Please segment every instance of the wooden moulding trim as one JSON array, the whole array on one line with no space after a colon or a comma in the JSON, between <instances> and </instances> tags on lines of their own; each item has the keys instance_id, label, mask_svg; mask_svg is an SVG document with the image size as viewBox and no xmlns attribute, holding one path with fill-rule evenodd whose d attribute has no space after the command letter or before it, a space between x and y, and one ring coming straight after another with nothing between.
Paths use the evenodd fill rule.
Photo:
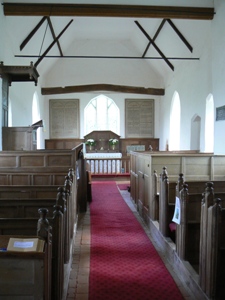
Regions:
<instances>
[{"instance_id":1,"label":"wooden moulding trim","mask_svg":"<svg viewBox=\"0 0 225 300\"><path fill-rule=\"evenodd\" d=\"M113 17L148 18L190 19L207 20L212 20L214 16L214 8L206 7L190 7L168 6L156 6L134 5L118 5L84 4L44 4L36 3L32 4L24 3L3 3L4 7L4 12L5 16L82 16L91 17L95 16L102 17Z\"/></svg>"},{"instance_id":2,"label":"wooden moulding trim","mask_svg":"<svg viewBox=\"0 0 225 300\"><path fill-rule=\"evenodd\" d=\"M165 95L165 89L151 88L138 87L130 86L115 85L109 84L91 84L89 85L68 86L66 87L59 87L43 88L41 89L42 95L64 94L71 93L78 93L94 91L107 91L123 93L141 94L150 95L162 96Z\"/></svg>"}]
</instances>

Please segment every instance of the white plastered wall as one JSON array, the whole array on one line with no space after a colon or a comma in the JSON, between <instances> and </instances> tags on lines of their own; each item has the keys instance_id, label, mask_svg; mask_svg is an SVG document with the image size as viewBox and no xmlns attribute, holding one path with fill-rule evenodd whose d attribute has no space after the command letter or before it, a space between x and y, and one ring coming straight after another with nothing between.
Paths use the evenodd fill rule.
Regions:
<instances>
[{"instance_id":1,"label":"white plastered wall","mask_svg":"<svg viewBox=\"0 0 225 300\"><path fill-rule=\"evenodd\" d=\"M216 14L214 20L212 24L212 47L213 51L212 64L213 91L213 96L215 107L215 116L216 114L216 107L225 106L225 50L224 52L225 46L225 1L221 0L215 0L214 2ZM225 120L221 121L215 121L214 132L214 152L217 154L225 154Z\"/></svg>"},{"instance_id":2,"label":"white plastered wall","mask_svg":"<svg viewBox=\"0 0 225 300\"><path fill-rule=\"evenodd\" d=\"M225 1L221 0L203 2L205 6L210 6L214 3L216 14L213 21L207 23L207 30L208 34L204 41L204 46L198 62L181 63L178 68L165 79L165 90L166 92L164 97L153 97L156 99L155 118L155 137L160 138L160 150L165 150L166 141L169 136L169 117L170 107L174 91L179 92L181 103L181 149L189 149L190 145L191 119L195 114L199 115L201 119L200 151L204 150L205 101L210 92L214 98L215 108L221 106L225 105L225 86L224 82L225 74L225 56L224 52L225 44ZM48 127L48 100L52 98L80 98L81 122L81 130L80 134L82 138L83 109L88 102L99 93L90 93L59 95L51 97L52 96L41 96L41 87L50 86L56 86L98 83L126 84L126 76L134 75L128 84L138 86L154 86L162 83L162 79L157 74L153 74L148 68L144 69L142 77L139 76L138 68L134 66L123 67L122 71L117 71L110 74L110 70L105 63L99 69L93 63L91 74L85 74L85 64L90 63L82 61L79 65L71 66L71 72L67 73L61 68L60 64L55 65L51 72L40 77L37 88L31 83L18 86L14 83L10 89L10 98L12 102L13 116L13 126L25 126L31 124L31 113L33 94L37 90L40 103L41 118L45 120L46 130L43 134L43 146L45 138L49 138ZM4 31L5 19L1 8L0 17L0 36L2 42L0 48L0 60L7 64L14 64L14 57L10 50L10 41ZM225 121L215 122L215 133L214 150L215 154L225 154L225 145L223 135L225 131ZM141 95L130 95L111 93L105 94L114 100L121 110L121 136L124 137L124 98L149 98ZM189 5L197 6L202 1L192 1ZM173 5L179 5L180 1L173 1ZM160 4L167 5L167 1L161 1ZM107 82L102 81L107 77ZM112 82L116 75L116 81ZM149 3L153 5L157 3Z\"/></svg>"}]
</instances>

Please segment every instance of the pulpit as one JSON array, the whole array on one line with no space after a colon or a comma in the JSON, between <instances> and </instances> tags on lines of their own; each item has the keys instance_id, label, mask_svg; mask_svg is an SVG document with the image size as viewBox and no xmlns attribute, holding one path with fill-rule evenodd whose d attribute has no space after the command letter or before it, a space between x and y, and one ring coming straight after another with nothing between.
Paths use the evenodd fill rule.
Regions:
<instances>
[{"instance_id":1,"label":"pulpit","mask_svg":"<svg viewBox=\"0 0 225 300\"><path fill-rule=\"evenodd\" d=\"M28 150L37 150L37 130L39 127L43 127L43 123L42 120L35 123L30 126L18 127L2 127L2 143L3 151L9 151Z\"/></svg>"}]
</instances>

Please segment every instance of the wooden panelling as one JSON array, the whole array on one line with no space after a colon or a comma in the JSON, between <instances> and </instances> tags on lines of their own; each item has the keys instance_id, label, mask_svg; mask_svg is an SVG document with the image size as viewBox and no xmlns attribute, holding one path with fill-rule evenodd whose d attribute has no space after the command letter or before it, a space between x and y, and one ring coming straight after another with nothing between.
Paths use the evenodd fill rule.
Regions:
<instances>
[{"instance_id":1,"label":"wooden panelling","mask_svg":"<svg viewBox=\"0 0 225 300\"><path fill-rule=\"evenodd\" d=\"M12 178L9 178L13 180L11 180L12 184L13 185L29 185L30 183L30 176L28 175L13 174L15 175L10 177Z\"/></svg>"},{"instance_id":2,"label":"wooden panelling","mask_svg":"<svg viewBox=\"0 0 225 300\"><path fill-rule=\"evenodd\" d=\"M25 173L21 174L13 173L1 173L0 176L0 185L59 185L60 187L65 180L65 172L61 173L46 173L42 172L44 173L36 173L38 174L30 173Z\"/></svg>"},{"instance_id":3,"label":"wooden panelling","mask_svg":"<svg viewBox=\"0 0 225 300\"><path fill-rule=\"evenodd\" d=\"M159 149L159 139L157 138L121 138L120 141L120 149L119 153L120 151L124 157L125 156L127 155L127 146L136 145L144 145L145 147L145 151L148 151L149 149L150 144L154 151L158 151Z\"/></svg>"},{"instance_id":4,"label":"wooden panelling","mask_svg":"<svg viewBox=\"0 0 225 300\"><path fill-rule=\"evenodd\" d=\"M39 174L41 175L35 174L32 177L33 181L32 179L32 184L35 185L51 185L53 184L52 179L52 175L47 175ZM62 185L63 179L63 174L61 177L61 181L60 181ZM54 184L58 184L56 183L54 182Z\"/></svg>"},{"instance_id":5,"label":"wooden panelling","mask_svg":"<svg viewBox=\"0 0 225 300\"><path fill-rule=\"evenodd\" d=\"M136 145L134 146L143 145L145 146L145 151L148 151L150 144L154 151L158 151L159 147L159 139L157 138L119 138L119 148L117 148L117 151L121 152L123 156L127 156L127 146ZM71 149L78 145L85 142L85 139L48 139L50 140L45 140L45 148L48 149ZM108 151L108 140L112 137L111 135L106 137L104 143L107 143L103 146L104 150L104 151ZM92 138L96 138L94 139L98 140L103 138L101 134L101 130L96 137L92 135L91 136L87 135L86 139L91 137ZM100 152L100 147L98 146L94 148L97 148L98 152Z\"/></svg>"},{"instance_id":6,"label":"wooden panelling","mask_svg":"<svg viewBox=\"0 0 225 300\"><path fill-rule=\"evenodd\" d=\"M0 257L0 289L1 291L0 296L3 299L9 298L14 299L18 298L23 299L43 299L44 291L44 255L38 254L33 255L33 259L30 255L25 258L17 254L12 257ZM11 286L10 295L9 294L9 285ZM10 279L5 274L10 274ZM31 298L31 294L35 295ZM19 294L21 297L17 298Z\"/></svg>"},{"instance_id":7,"label":"wooden panelling","mask_svg":"<svg viewBox=\"0 0 225 300\"><path fill-rule=\"evenodd\" d=\"M45 142L45 149L66 149L70 150L84 142L84 139L46 139Z\"/></svg>"},{"instance_id":8,"label":"wooden panelling","mask_svg":"<svg viewBox=\"0 0 225 300\"><path fill-rule=\"evenodd\" d=\"M58 155L49 155L48 158L48 166L50 167L54 167L59 165L59 164L68 168L69 167L72 165L72 156L70 155L62 155L64 156Z\"/></svg>"},{"instance_id":9,"label":"wooden panelling","mask_svg":"<svg viewBox=\"0 0 225 300\"><path fill-rule=\"evenodd\" d=\"M2 145L3 151L11 151L16 150L14 151L23 150L36 150L37 148L36 133L37 129L33 129L30 125L30 127L3 127L2 130Z\"/></svg>"},{"instance_id":10,"label":"wooden panelling","mask_svg":"<svg viewBox=\"0 0 225 300\"><path fill-rule=\"evenodd\" d=\"M16 157L15 155L10 157L6 156L0 156L0 163L1 167L7 167L11 168L15 167L13 168L17 167L17 162Z\"/></svg>"},{"instance_id":11,"label":"wooden panelling","mask_svg":"<svg viewBox=\"0 0 225 300\"><path fill-rule=\"evenodd\" d=\"M55 185L49 186L31 186L27 185L29 186L0 186L0 198L9 199L14 199L19 198L17 199L37 198L41 199L50 198L56 198L57 190L58 186L53 186Z\"/></svg>"},{"instance_id":12,"label":"wooden panelling","mask_svg":"<svg viewBox=\"0 0 225 300\"><path fill-rule=\"evenodd\" d=\"M4 151L0 152L0 174L3 173L21 172L25 173L32 172L32 173L39 172L47 173L58 172L62 172L67 173L69 168L75 168L75 164L76 154L78 150L74 150L48 150L26 151Z\"/></svg>"},{"instance_id":13,"label":"wooden panelling","mask_svg":"<svg viewBox=\"0 0 225 300\"><path fill-rule=\"evenodd\" d=\"M27 156L27 155L25 156L21 155L20 160L20 166L23 167L44 167L44 157L42 156L38 156L37 154L34 156Z\"/></svg>"}]
</instances>

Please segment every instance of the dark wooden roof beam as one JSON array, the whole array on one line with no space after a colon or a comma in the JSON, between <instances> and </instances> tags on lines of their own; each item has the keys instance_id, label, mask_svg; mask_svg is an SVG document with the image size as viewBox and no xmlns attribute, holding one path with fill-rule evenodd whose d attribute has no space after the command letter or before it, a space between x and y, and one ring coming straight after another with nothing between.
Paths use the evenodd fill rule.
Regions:
<instances>
[{"instance_id":1,"label":"dark wooden roof beam","mask_svg":"<svg viewBox=\"0 0 225 300\"><path fill-rule=\"evenodd\" d=\"M74 20L70 20L70 21L60 33L54 40L50 45L41 56L34 65L36 68L38 64L43 60L46 55L51 49L54 45L59 39L66 30L70 25L73 21Z\"/></svg>"},{"instance_id":2,"label":"dark wooden roof beam","mask_svg":"<svg viewBox=\"0 0 225 300\"><path fill-rule=\"evenodd\" d=\"M174 66L173 66L162 52L148 34L139 23L138 21L135 21L136 24L143 33L151 43L156 50L165 61L172 70L174 71Z\"/></svg>"},{"instance_id":3,"label":"dark wooden roof beam","mask_svg":"<svg viewBox=\"0 0 225 300\"><path fill-rule=\"evenodd\" d=\"M21 44L20 47L20 51L24 50L23 49L34 35L38 30L44 22L46 19L46 17L43 17L40 21L35 27L29 34Z\"/></svg>"},{"instance_id":4,"label":"dark wooden roof beam","mask_svg":"<svg viewBox=\"0 0 225 300\"><path fill-rule=\"evenodd\" d=\"M177 34L180 38L190 51L191 52L193 52L193 48L188 42L186 39L178 29L173 22L169 19L167 19L167 21Z\"/></svg>"},{"instance_id":5,"label":"dark wooden roof beam","mask_svg":"<svg viewBox=\"0 0 225 300\"><path fill-rule=\"evenodd\" d=\"M59 87L43 88L41 89L42 95L64 94L69 93L80 93L84 92L103 91L107 91L123 93L142 94L147 95L151 95L162 96L166 93L164 89L152 88L137 87L131 86L127 86L108 84L90 84L88 85L69 86L65 87Z\"/></svg>"},{"instance_id":6,"label":"dark wooden roof beam","mask_svg":"<svg viewBox=\"0 0 225 300\"><path fill-rule=\"evenodd\" d=\"M212 20L214 16L214 8L208 7L189 7L167 6L157 6L135 5L115 5L93 4L61 4L23 3L8 3L3 3L4 7L4 12L5 16L73 16L96 17L122 17L139 18L182 19L208 20Z\"/></svg>"},{"instance_id":7,"label":"dark wooden roof beam","mask_svg":"<svg viewBox=\"0 0 225 300\"><path fill-rule=\"evenodd\" d=\"M54 40L56 39L56 37L52 23L50 17L47 17L48 22L51 33ZM61 56L63 56L63 53L58 39L56 42Z\"/></svg>"},{"instance_id":8,"label":"dark wooden roof beam","mask_svg":"<svg viewBox=\"0 0 225 300\"><path fill-rule=\"evenodd\" d=\"M153 38L153 41L155 41L160 32L164 25L166 21L166 19L163 19L158 29ZM146 57L145 56L151 44L151 42L150 40L142 56L142 57Z\"/></svg>"}]
</instances>

